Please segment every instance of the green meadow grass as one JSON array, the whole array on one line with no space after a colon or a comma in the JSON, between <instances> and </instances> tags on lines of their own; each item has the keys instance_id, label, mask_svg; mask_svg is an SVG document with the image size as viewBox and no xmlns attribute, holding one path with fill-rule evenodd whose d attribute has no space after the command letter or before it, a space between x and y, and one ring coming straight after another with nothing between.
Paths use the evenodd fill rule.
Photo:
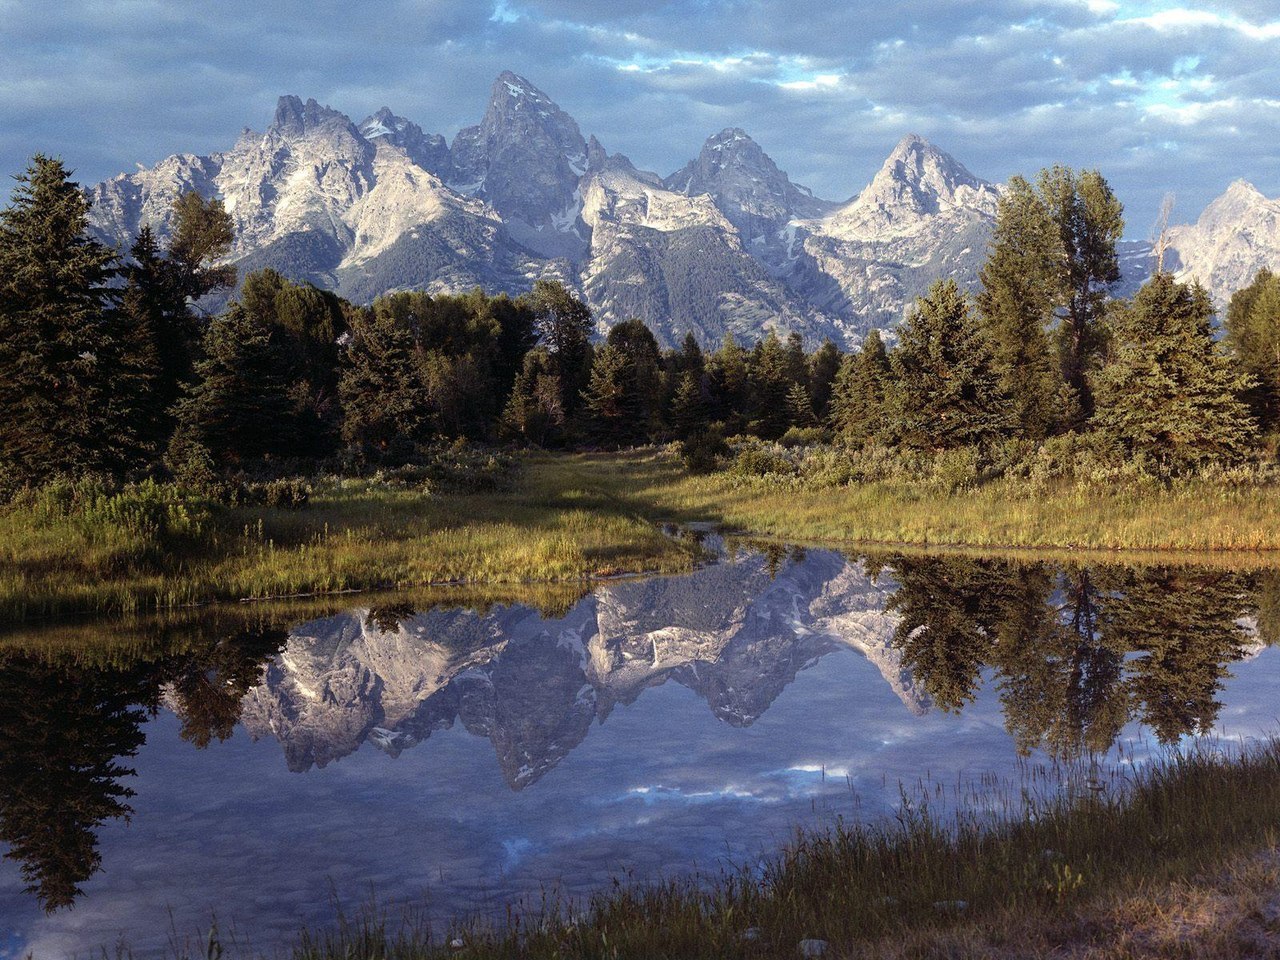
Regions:
<instances>
[{"instance_id":1,"label":"green meadow grass","mask_svg":"<svg viewBox=\"0 0 1280 960\"><path fill-rule=\"evenodd\" d=\"M211 508L170 500L173 492L151 490L145 517L168 516L163 537L135 516L131 502L87 511L52 511L26 501L0 510L0 620L15 621L73 612L134 613L218 601L443 584L508 584L583 580L613 573L688 570L700 557L696 544L662 534L659 521L703 522L785 541L1002 550L1101 551L1231 555L1237 567L1272 562L1267 553L1280 548L1280 501L1275 487L1191 481L1169 485L1129 482L1104 487L1062 482L1030 488L1008 479L950 492L926 483L871 483L815 489L774 479L729 475L689 476L669 452L651 449L617 454L530 454L513 489L484 493L432 493L360 480L316 480L309 504L299 509L259 507Z\"/></svg>"}]
</instances>

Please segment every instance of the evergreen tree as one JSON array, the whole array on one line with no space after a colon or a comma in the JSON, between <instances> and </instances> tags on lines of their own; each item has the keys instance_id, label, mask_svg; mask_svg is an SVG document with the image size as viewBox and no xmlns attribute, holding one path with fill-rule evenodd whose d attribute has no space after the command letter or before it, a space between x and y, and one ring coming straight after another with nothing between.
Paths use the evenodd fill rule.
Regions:
<instances>
[{"instance_id":1,"label":"evergreen tree","mask_svg":"<svg viewBox=\"0 0 1280 960\"><path fill-rule=\"evenodd\" d=\"M815 426L817 422L814 413L809 392L801 383L793 383L788 391L786 399L786 409L789 426L799 428L806 428Z\"/></svg>"},{"instance_id":2,"label":"evergreen tree","mask_svg":"<svg viewBox=\"0 0 1280 960\"><path fill-rule=\"evenodd\" d=\"M926 296L920 299L899 332L899 344L891 357L894 379L890 428L909 446L925 449L942 449L978 444L1009 435L1016 427L1010 400L1003 390L988 340L954 281L936 281Z\"/></svg>"},{"instance_id":3,"label":"evergreen tree","mask_svg":"<svg viewBox=\"0 0 1280 960\"><path fill-rule=\"evenodd\" d=\"M660 428L661 370L661 355L655 338L644 322L635 318L617 323L609 332L605 343L620 350L626 358L626 389L629 406L635 411L636 423L628 432L626 442L643 443L650 433L657 433Z\"/></svg>"},{"instance_id":4,"label":"evergreen tree","mask_svg":"<svg viewBox=\"0 0 1280 960\"><path fill-rule=\"evenodd\" d=\"M423 436L427 404L426 389L419 374L412 331L393 312L364 309L352 314L352 330L339 385L343 415L342 436L346 442L358 445L368 451L401 452Z\"/></svg>"},{"instance_id":5,"label":"evergreen tree","mask_svg":"<svg viewBox=\"0 0 1280 960\"><path fill-rule=\"evenodd\" d=\"M835 379L841 366L841 353L829 338L809 359L808 380L813 413L819 421L825 421L829 415Z\"/></svg>"},{"instance_id":6,"label":"evergreen tree","mask_svg":"<svg viewBox=\"0 0 1280 960\"><path fill-rule=\"evenodd\" d=\"M885 425L886 403L892 384L892 373L888 357L878 330L871 330L858 353L846 357L842 363L834 385L829 420L831 427L846 441L856 445L864 445L882 435Z\"/></svg>"},{"instance_id":7,"label":"evergreen tree","mask_svg":"<svg viewBox=\"0 0 1280 960\"><path fill-rule=\"evenodd\" d=\"M594 441L606 446L614 447L635 443L644 436L644 421L641 397L635 387L634 365L623 349L612 344L606 344L594 353L589 384L583 395L584 410L590 434Z\"/></svg>"},{"instance_id":8,"label":"evergreen tree","mask_svg":"<svg viewBox=\"0 0 1280 960\"><path fill-rule=\"evenodd\" d=\"M171 463L195 443L212 453L215 462L238 462L243 460L294 454L297 432L280 353L271 342L271 330L241 306L233 303L226 313L211 323L203 341L205 357L196 367L197 382L190 394L179 403L176 413L179 426L171 446Z\"/></svg>"},{"instance_id":9,"label":"evergreen tree","mask_svg":"<svg viewBox=\"0 0 1280 960\"><path fill-rule=\"evenodd\" d=\"M560 399L563 392L554 361L544 348L538 347L526 354L522 371L517 377L502 417L502 432L507 437L540 446L556 440L565 423L566 417Z\"/></svg>"},{"instance_id":10,"label":"evergreen tree","mask_svg":"<svg viewBox=\"0 0 1280 960\"><path fill-rule=\"evenodd\" d=\"M1064 379L1072 391L1082 419L1090 418L1094 407L1090 378L1100 366L1107 347L1105 317L1110 290L1121 278L1116 246L1124 230L1123 206L1098 171L1078 171L1058 166L1041 172L1037 187L1047 202L1060 234L1063 256L1058 270L1062 289L1062 314L1058 329L1059 352Z\"/></svg>"},{"instance_id":11,"label":"evergreen tree","mask_svg":"<svg viewBox=\"0 0 1280 960\"><path fill-rule=\"evenodd\" d=\"M178 196L173 207L173 226L168 249L168 259L174 267L174 277L181 296L195 301L218 289L233 287L236 281L235 267L215 264L230 253L234 238L234 225L221 200L214 198L205 201L196 191L187 191Z\"/></svg>"},{"instance_id":12,"label":"evergreen tree","mask_svg":"<svg viewBox=\"0 0 1280 960\"><path fill-rule=\"evenodd\" d=\"M111 365L121 350L117 296L111 285L118 271L115 254L88 234L89 201L60 161L38 154L17 181L10 206L0 212L0 411L0 471L17 483L39 483L58 473L74 475L93 470L119 471L128 466L136 447L129 420L111 400L117 370Z\"/></svg>"},{"instance_id":13,"label":"evergreen tree","mask_svg":"<svg viewBox=\"0 0 1280 960\"><path fill-rule=\"evenodd\" d=\"M695 372L691 370L683 374L672 402L671 415L671 424L676 436L682 440L687 440L706 429L709 424L706 399L701 377Z\"/></svg>"},{"instance_id":14,"label":"evergreen tree","mask_svg":"<svg viewBox=\"0 0 1280 960\"><path fill-rule=\"evenodd\" d=\"M749 373L749 355L736 341L731 333L727 333L720 349L710 358L708 365L709 389L711 397L711 419L725 422L729 435L745 431L750 386Z\"/></svg>"},{"instance_id":15,"label":"evergreen tree","mask_svg":"<svg viewBox=\"0 0 1280 960\"><path fill-rule=\"evenodd\" d=\"M757 343L750 356L748 380L750 395L750 429L758 436L770 440L779 438L790 425L787 397L791 387L797 382L793 379L794 357L771 330L766 337Z\"/></svg>"},{"instance_id":16,"label":"evergreen tree","mask_svg":"<svg viewBox=\"0 0 1280 960\"><path fill-rule=\"evenodd\" d=\"M546 348L555 368L554 373L561 386L561 405L566 415L573 414L580 401L580 394L590 374L591 362L590 334L593 326L592 316L588 307L569 293L561 283L539 279L527 299L534 312L541 342Z\"/></svg>"},{"instance_id":17,"label":"evergreen tree","mask_svg":"<svg viewBox=\"0 0 1280 960\"><path fill-rule=\"evenodd\" d=\"M1263 268L1248 286L1236 292L1231 298L1226 321L1228 343L1244 371L1253 377L1255 384L1248 392L1247 399L1254 416L1265 429L1274 430L1280 427L1280 277Z\"/></svg>"},{"instance_id":18,"label":"evergreen tree","mask_svg":"<svg viewBox=\"0 0 1280 960\"><path fill-rule=\"evenodd\" d=\"M1037 440L1045 437L1062 425L1077 420L1049 334L1062 291L1059 267L1064 257L1061 234L1046 200L1021 177L1014 177L1000 201L990 254L980 273L982 287L975 302L990 340L1004 387L1013 402L1013 411L1023 434Z\"/></svg>"},{"instance_id":19,"label":"evergreen tree","mask_svg":"<svg viewBox=\"0 0 1280 960\"><path fill-rule=\"evenodd\" d=\"M1219 349L1212 332L1212 303L1202 287L1177 283L1169 273L1159 273L1144 285L1129 308L1117 313L1111 359L1099 378L1097 426L1122 442L1130 453L1169 471L1178 472L1211 462L1232 464L1246 458L1255 439L1256 425L1238 396L1250 382Z\"/></svg>"}]
</instances>

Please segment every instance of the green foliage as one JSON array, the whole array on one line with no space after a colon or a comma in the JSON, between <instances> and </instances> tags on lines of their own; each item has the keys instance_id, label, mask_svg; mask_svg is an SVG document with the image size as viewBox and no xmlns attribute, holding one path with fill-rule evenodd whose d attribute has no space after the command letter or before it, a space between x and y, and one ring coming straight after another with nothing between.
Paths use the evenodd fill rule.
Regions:
<instances>
[{"instance_id":1,"label":"green foliage","mask_svg":"<svg viewBox=\"0 0 1280 960\"><path fill-rule=\"evenodd\" d=\"M206 448L217 463L233 465L295 452L298 435L295 407L289 395L281 351L271 338L271 330L259 317L234 303L227 312L210 323L203 342L205 357L196 366L197 383L175 410L179 426L172 444L179 451L192 442Z\"/></svg>"},{"instance_id":2,"label":"green foliage","mask_svg":"<svg viewBox=\"0 0 1280 960\"><path fill-rule=\"evenodd\" d=\"M871 330L858 353L845 358L841 364L833 388L829 421L832 427L841 438L855 445L865 444L885 433L886 404L892 381L892 371L884 345L878 330Z\"/></svg>"},{"instance_id":3,"label":"green foliage","mask_svg":"<svg viewBox=\"0 0 1280 960\"><path fill-rule=\"evenodd\" d=\"M580 402L580 395L590 375L590 336L593 324L589 308L558 282L539 279L526 299L533 311L541 343L546 347L561 388L560 404L566 415L574 414Z\"/></svg>"},{"instance_id":4,"label":"green foliage","mask_svg":"<svg viewBox=\"0 0 1280 960\"><path fill-rule=\"evenodd\" d=\"M890 402L891 428L904 444L920 449L941 449L994 441L1012 433L1016 428L1011 402L1000 381L988 339L953 281L938 281L918 304L901 328L899 345L890 358L895 381Z\"/></svg>"},{"instance_id":5,"label":"green foliage","mask_svg":"<svg viewBox=\"0 0 1280 960\"><path fill-rule=\"evenodd\" d=\"M56 474L74 475L97 470L119 472L134 464L138 443L138 424L131 402L122 405L115 400L116 360L124 347L116 291L110 286L119 271L114 253L88 235L88 200L60 161L38 154L17 181L9 207L0 212L0 410L0 469L14 485L38 484Z\"/></svg>"},{"instance_id":6,"label":"green foliage","mask_svg":"<svg viewBox=\"0 0 1280 960\"><path fill-rule=\"evenodd\" d=\"M1111 360L1098 379L1098 429L1122 443L1129 453L1165 473L1178 473L1213 464L1230 466L1245 460L1255 437L1256 424L1238 397L1250 382L1218 348L1212 332L1212 304L1203 288L1177 283L1170 274L1160 273L1146 283L1131 305L1116 316Z\"/></svg>"},{"instance_id":7,"label":"green foliage","mask_svg":"<svg viewBox=\"0 0 1280 960\"><path fill-rule=\"evenodd\" d=\"M1254 385L1246 395L1253 414L1264 429L1274 431L1280 428L1280 277L1263 268L1248 286L1236 292L1231 298L1225 324L1228 343L1243 370L1255 380Z\"/></svg>"}]
</instances>

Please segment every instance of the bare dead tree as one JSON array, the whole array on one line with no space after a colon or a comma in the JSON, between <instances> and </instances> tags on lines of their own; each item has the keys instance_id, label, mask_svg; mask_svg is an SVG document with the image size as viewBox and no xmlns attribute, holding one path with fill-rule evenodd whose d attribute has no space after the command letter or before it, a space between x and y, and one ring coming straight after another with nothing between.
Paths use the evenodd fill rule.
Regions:
<instances>
[{"instance_id":1,"label":"bare dead tree","mask_svg":"<svg viewBox=\"0 0 1280 960\"><path fill-rule=\"evenodd\" d=\"M1170 244L1169 233L1169 223L1175 205L1176 195L1172 192L1167 192L1164 196L1155 222L1153 226L1150 239L1156 263L1156 273L1164 273L1164 262L1166 253Z\"/></svg>"}]
</instances>

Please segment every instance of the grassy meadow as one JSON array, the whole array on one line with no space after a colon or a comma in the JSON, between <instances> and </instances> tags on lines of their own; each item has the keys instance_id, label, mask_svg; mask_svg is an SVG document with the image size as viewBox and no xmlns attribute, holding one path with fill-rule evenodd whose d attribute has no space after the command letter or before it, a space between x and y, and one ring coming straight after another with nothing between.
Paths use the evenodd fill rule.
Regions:
<instances>
[{"instance_id":1,"label":"grassy meadow","mask_svg":"<svg viewBox=\"0 0 1280 960\"><path fill-rule=\"evenodd\" d=\"M700 522L790 541L988 548L1210 553L1239 552L1235 564L1270 562L1265 553L1280 548L1280 496L1271 485L1229 485L1199 479L1166 485L1136 482L1094 486L1065 481L1032 487L1011 479L955 490L928 483L875 482L814 488L773 477L746 477L730 473L690 476L667 451L651 449L617 454L529 454L514 485L493 492L442 492L369 480L315 479L308 503L296 509L261 506L220 507L185 498L168 488L151 487L82 505L51 504L38 496L0 509L0 619L14 621L72 612L133 613L207 602L443 584L508 584L576 581L623 572L687 570L700 559L696 543L663 535L659 522Z\"/></svg>"}]
</instances>

